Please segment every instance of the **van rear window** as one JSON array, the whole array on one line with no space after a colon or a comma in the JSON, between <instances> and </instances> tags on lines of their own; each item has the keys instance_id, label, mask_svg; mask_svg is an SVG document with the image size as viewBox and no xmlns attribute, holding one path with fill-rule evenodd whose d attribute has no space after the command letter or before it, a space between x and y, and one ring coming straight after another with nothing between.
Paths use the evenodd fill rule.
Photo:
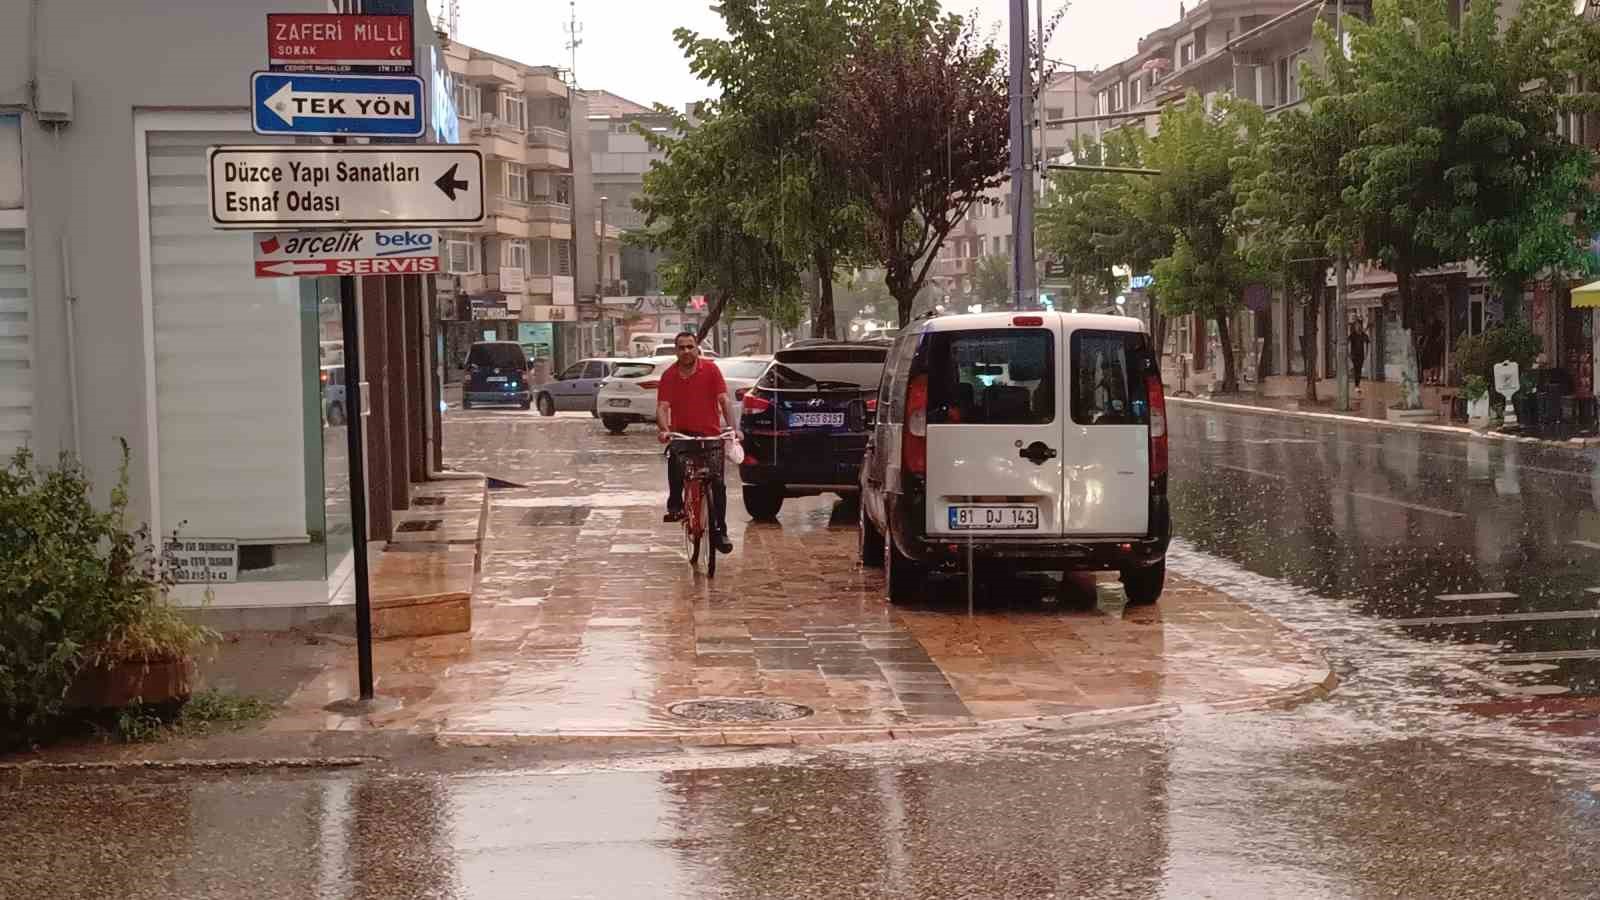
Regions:
<instances>
[{"instance_id":1,"label":"van rear window","mask_svg":"<svg viewBox=\"0 0 1600 900\"><path fill-rule=\"evenodd\" d=\"M1135 332L1079 330L1073 333L1070 344L1072 378L1071 415L1074 422L1081 425L1148 425L1148 400L1143 377L1147 346L1144 334Z\"/></svg>"},{"instance_id":2,"label":"van rear window","mask_svg":"<svg viewBox=\"0 0 1600 900\"><path fill-rule=\"evenodd\" d=\"M936 424L1047 424L1055 420L1054 335L1046 329L987 329L933 333L927 359L929 386L928 420Z\"/></svg>"},{"instance_id":3,"label":"van rear window","mask_svg":"<svg viewBox=\"0 0 1600 900\"><path fill-rule=\"evenodd\" d=\"M500 343L482 343L474 344L469 351L468 364L482 367L523 369L527 366L525 354L522 347L518 344L502 342Z\"/></svg>"}]
</instances>

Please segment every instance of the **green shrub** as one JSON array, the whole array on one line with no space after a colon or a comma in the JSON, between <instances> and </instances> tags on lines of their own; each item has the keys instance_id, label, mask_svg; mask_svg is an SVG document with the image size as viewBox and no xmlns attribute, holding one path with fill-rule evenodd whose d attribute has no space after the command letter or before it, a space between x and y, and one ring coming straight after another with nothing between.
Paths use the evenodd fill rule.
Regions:
<instances>
[{"instance_id":1,"label":"green shrub","mask_svg":"<svg viewBox=\"0 0 1600 900\"><path fill-rule=\"evenodd\" d=\"M124 441L118 482L104 511L94 508L91 484L81 465L65 453L55 467L39 467L28 449L19 449L0 473L0 744L37 733L61 715L64 697L81 669L102 661L132 659L149 661L185 655L214 635L188 622L168 603L168 582L146 525L130 531L127 526L129 452Z\"/></svg>"},{"instance_id":2,"label":"green shrub","mask_svg":"<svg viewBox=\"0 0 1600 900\"><path fill-rule=\"evenodd\" d=\"M1493 366L1507 360L1515 361L1523 372L1528 371L1542 349L1542 340L1520 321L1493 326L1476 336L1464 335L1458 340L1455 350L1455 363L1462 378L1478 375L1493 384Z\"/></svg>"}]
</instances>

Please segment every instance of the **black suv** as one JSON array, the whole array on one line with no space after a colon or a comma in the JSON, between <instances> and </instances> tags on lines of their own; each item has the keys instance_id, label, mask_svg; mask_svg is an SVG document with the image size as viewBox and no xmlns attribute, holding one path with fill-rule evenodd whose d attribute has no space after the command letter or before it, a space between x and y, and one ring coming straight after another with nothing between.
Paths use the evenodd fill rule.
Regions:
<instances>
[{"instance_id":1,"label":"black suv","mask_svg":"<svg viewBox=\"0 0 1600 900\"><path fill-rule=\"evenodd\" d=\"M514 404L525 410L530 408L533 399L529 382L529 364L523 347L515 342L503 341L499 342L479 342L472 344L465 364L466 374L463 390L463 409L469 409L478 404Z\"/></svg>"},{"instance_id":2,"label":"black suv","mask_svg":"<svg viewBox=\"0 0 1600 900\"><path fill-rule=\"evenodd\" d=\"M741 420L746 458L740 468L745 508L755 520L776 517L786 497L825 493L856 494L862 458L875 421L878 387L887 356L888 345L844 342L812 342L778 351L766 372L741 398Z\"/></svg>"}]
</instances>

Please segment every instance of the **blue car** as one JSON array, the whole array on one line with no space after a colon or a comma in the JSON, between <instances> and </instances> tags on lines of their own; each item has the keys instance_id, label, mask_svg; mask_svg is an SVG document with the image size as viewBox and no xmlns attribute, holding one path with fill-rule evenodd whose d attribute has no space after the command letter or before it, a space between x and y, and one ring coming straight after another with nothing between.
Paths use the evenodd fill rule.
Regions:
<instances>
[{"instance_id":1,"label":"blue car","mask_svg":"<svg viewBox=\"0 0 1600 900\"><path fill-rule=\"evenodd\" d=\"M526 411L532 405L532 391L529 382L529 363L521 345L515 342L503 341L499 342L476 342L471 347L465 364L466 374L463 389L463 409L470 409L476 405L493 404L515 405Z\"/></svg>"}]
</instances>

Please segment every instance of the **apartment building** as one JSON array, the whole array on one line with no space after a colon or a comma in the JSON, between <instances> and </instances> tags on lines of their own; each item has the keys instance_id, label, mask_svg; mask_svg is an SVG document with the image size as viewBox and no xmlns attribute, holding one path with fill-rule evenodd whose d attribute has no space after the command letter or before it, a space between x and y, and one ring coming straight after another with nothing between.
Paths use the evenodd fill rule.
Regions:
<instances>
[{"instance_id":1,"label":"apartment building","mask_svg":"<svg viewBox=\"0 0 1600 900\"><path fill-rule=\"evenodd\" d=\"M664 160L664 154L654 150L640 130L670 135L676 134L672 117L653 108L604 90L584 91L588 104L588 130L595 219L626 233L644 228L644 216L634 208L634 200L642 194L644 175L655 161ZM604 279L610 296L659 294L661 287L657 270L660 253L622 244L618 276Z\"/></svg>"},{"instance_id":2,"label":"apartment building","mask_svg":"<svg viewBox=\"0 0 1600 900\"><path fill-rule=\"evenodd\" d=\"M453 42L444 51L452 75L462 142L478 147L484 153L488 216L484 225L474 230L445 233L448 275L439 281L446 308L454 311L447 357L458 366L466 343L482 339L518 340L555 370L573 359L604 350L595 282L594 224L580 193L589 181L588 134L572 125L587 118L585 97L572 89L555 67L528 65Z\"/></svg>"}]
</instances>

